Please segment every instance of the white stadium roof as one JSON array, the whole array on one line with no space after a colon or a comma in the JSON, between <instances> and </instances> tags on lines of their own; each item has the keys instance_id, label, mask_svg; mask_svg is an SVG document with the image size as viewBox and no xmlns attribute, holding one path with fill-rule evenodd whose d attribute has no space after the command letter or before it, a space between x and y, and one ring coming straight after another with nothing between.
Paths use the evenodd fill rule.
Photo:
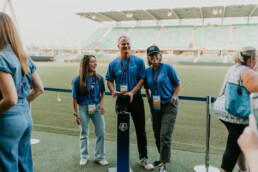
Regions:
<instances>
[{"instance_id":1,"label":"white stadium roof","mask_svg":"<svg viewBox=\"0 0 258 172\"><path fill-rule=\"evenodd\" d=\"M165 20L196 19L212 18L241 17L258 17L258 4L250 4L248 5L237 5L221 6L199 7L176 8L172 9L168 8L160 9L134 10L116 11L94 12L80 12L76 13L76 14L94 21L99 22L116 22L129 21L152 20Z\"/></svg>"}]
</instances>

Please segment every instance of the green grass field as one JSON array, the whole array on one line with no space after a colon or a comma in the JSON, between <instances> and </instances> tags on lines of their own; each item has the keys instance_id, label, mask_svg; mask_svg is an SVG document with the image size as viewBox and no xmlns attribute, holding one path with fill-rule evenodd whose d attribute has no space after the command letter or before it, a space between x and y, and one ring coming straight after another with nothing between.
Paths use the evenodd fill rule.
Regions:
<instances>
[{"instance_id":1,"label":"green grass field","mask_svg":"<svg viewBox=\"0 0 258 172\"><path fill-rule=\"evenodd\" d=\"M59 93L62 100L61 104L57 102L57 93L48 91L45 92L45 93L32 103L32 115L34 123L34 130L73 135L79 136L78 126L75 122L73 114L71 93ZM205 148L206 105L205 102L181 100L179 106L179 112L173 136L173 149L183 150L195 152L204 152ZM181 96L206 97L208 94L216 98L220 90L228 66L204 66L182 65L176 65L174 66L180 77L182 83ZM45 87L68 89L71 89L71 80L77 75L79 63L37 63L38 71ZM222 153L225 146L226 136L227 133L225 128L212 112L211 125L211 136L210 143L211 153L220 154ZM112 101L111 96L105 96L104 106L106 113L105 112L106 134L106 139L112 141L116 141L116 117L114 109L115 101ZM151 127L151 123L149 107L145 97L146 127L148 139L148 145L154 146L154 141L153 132ZM97 68L98 73L105 77L108 64L100 63ZM134 127L132 124L131 131L131 143L136 143L136 140ZM90 131L91 137L94 137L94 127L91 122Z\"/></svg>"}]
</instances>

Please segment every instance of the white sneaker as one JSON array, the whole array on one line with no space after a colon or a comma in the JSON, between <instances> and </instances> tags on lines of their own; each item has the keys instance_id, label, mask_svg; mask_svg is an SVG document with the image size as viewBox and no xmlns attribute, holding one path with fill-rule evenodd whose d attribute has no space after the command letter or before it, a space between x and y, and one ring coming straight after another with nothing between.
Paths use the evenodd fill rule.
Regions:
<instances>
[{"instance_id":1,"label":"white sneaker","mask_svg":"<svg viewBox=\"0 0 258 172\"><path fill-rule=\"evenodd\" d=\"M153 170L154 168L154 166L150 163L148 159L144 158L140 160L139 161L139 165L143 166L145 169L149 170Z\"/></svg>"},{"instance_id":2,"label":"white sneaker","mask_svg":"<svg viewBox=\"0 0 258 172\"><path fill-rule=\"evenodd\" d=\"M94 161L99 164L103 166L106 165L108 165L108 162L105 160L101 160L95 159Z\"/></svg>"},{"instance_id":3,"label":"white sneaker","mask_svg":"<svg viewBox=\"0 0 258 172\"><path fill-rule=\"evenodd\" d=\"M81 159L79 164L82 166L82 165L86 165L87 163L87 159L85 158L83 158Z\"/></svg>"}]
</instances>

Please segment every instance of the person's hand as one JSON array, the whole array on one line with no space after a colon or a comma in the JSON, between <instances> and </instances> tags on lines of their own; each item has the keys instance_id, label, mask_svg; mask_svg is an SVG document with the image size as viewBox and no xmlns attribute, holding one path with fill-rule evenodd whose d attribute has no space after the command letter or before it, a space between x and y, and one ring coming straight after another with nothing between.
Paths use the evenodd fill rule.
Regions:
<instances>
[{"instance_id":1,"label":"person's hand","mask_svg":"<svg viewBox=\"0 0 258 172\"><path fill-rule=\"evenodd\" d=\"M100 104L98 108L100 111L100 112L102 116L105 112L104 108L102 104Z\"/></svg>"},{"instance_id":2,"label":"person's hand","mask_svg":"<svg viewBox=\"0 0 258 172\"><path fill-rule=\"evenodd\" d=\"M249 153L255 150L257 150L258 152L258 137L257 126L256 121L254 115L249 115L249 126L245 128L241 136L239 137L238 142L239 145L242 151L244 152L245 156Z\"/></svg>"},{"instance_id":3,"label":"person's hand","mask_svg":"<svg viewBox=\"0 0 258 172\"><path fill-rule=\"evenodd\" d=\"M114 100L114 99L118 94L122 94L122 92L114 91L112 94L112 100Z\"/></svg>"},{"instance_id":4,"label":"person's hand","mask_svg":"<svg viewBox=\"0 0 258 172\"><path fill-rule=\"evenodd\" d=\"M176 100L172 98L171 97L170 103L171 101L171 104L175 105Z\"/></svg>"},{"instance_id":5,"label":"person's hand","mask_svg":"<svg viewBox=\"0 0 258 172\"><path fill-rule=\"evenodd\" d=\"M133 100L134 93L131 91L132 92L128 92L122 95L127 96L131 97L130 98L130 104Z\"/></svg>"},{"instance_id":6,"label":"person's hand","mask_svg":"<svg viewBox=\"0 0 258 172\"><path fill-rule=\"evenodd\" d=\"M80 125L81 123L81 118L79 114L78 113L75 117L77 118L75 119L77 124Z\"/></svg>"}]
</instances>

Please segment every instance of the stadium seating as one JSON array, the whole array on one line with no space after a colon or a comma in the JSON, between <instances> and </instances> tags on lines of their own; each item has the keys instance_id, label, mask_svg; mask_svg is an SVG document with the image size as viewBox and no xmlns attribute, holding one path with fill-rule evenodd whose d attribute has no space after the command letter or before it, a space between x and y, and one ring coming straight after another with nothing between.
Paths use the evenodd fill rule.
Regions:
<instances>
[{"instance_id":1,"label":"stadium seating","mask_svg":"<svg viewBox=\"0 0 258 172\"><path fill-rule=\"evenodd\" d=\"M198 26L196 30L195 39L196 44L195 47L197 48L201 47L205 47L211 49L222 49L226 47L228 39L229 39L229 30L228 26L215 26L211 27L207 26Z\"/></svg>"},{"instance_id":2,"label":"stadium seating","mask_svg":"<svg viewBox=\"0 0 258 172\"><path fill-rule=\"evenodd\" d=\"M82 47L85 48L89 48L87 49L94 48L94 44L95 46L101 38L109 28L105 27L106 28L99 28L84 42L86 43L83 43Z\"/></svg>"},{"instance_id":3,"label":"stadium seating","mask_svg":"<svg viewBox=\"0 0 258 172\"><path fill-rule=\"evenodd\" d=\"M111 31L109 31L109 32L103 40L99 45L98 47L97 45L97 48L102 49L116 49L117 47L117 42L118 38L122 35L127 35L128 29L129 31L130 27L113 27Z\"/></svg>"},{"instance_id":4,"label":"stadium seating","mask_svg":"<svg viewBox=\"0 0 258 172\"><path fill-rule=\"evenodd\" d=\"M134 27L133 31L127 36L129 36L131 40L131 44L132 48L139 49L147 49L149 46L154 44L157 36L160 29L160 26L154 26L152 27Z\"/></svg>"},{"instance_id":5,"label":"stadium seating","mask_svg":"<svg viewBox=\"0 0 258 172\"><path fill-rule=\"evenodd\" d=\"M161 49L179 48L183 48L186 49L187 47L187 43L190 39L192 34L193 27L191 26L164 26L164 28L163 28L160 36L158 41L158 45L159 45Z\"/></svg>"},{"instance_id":6,"label":"stadium seating","mask_svg":"<svg viewBox=\"0 0 258 172\"><path fill-rule=\"evenodd\" d=\"M165 60L172 62L187 62L232 63L234 61L229 57L227 57L229 50L232 52L244 46L250 45L258 48L258 36L257 32L258 28L258 24L236 24L238 25L212 26L155 26L127 27L99 28L87 39L83 45L84 48L88 49L97 50L96 52L104 55L96 57L101 60L110 60L117 56L115 49L117 52L117 39L122 35L130 36L132 49L137 51L140 56L145 58L145 52L147 47L154 44L158 45L163 52L184 51L186 50L191 51L192 55L173 54ZM202 49L210 51L207 53L203 53L198 59L196 51ZM168 54L164 53L164 55L170 56L170 53ZM219 55L222 51L223 55ZM76 59L79 60L81 56ZM142 52L144 55L141 55Z\"/></svg>"},{"instance_id":7,"label":"stadium seating","mask_svg":"<svg viewBox=\"0 0 258 172\"><path fill-rule=\"evenodd\" d=\"M257 35L258 28L258 24L254 24L242 25L238 24L240 25L233 25L233 32L234 38L236 41L239 49L245 46L251 46L258 47L258 33Z\"/></svg>"}]
</instances>

